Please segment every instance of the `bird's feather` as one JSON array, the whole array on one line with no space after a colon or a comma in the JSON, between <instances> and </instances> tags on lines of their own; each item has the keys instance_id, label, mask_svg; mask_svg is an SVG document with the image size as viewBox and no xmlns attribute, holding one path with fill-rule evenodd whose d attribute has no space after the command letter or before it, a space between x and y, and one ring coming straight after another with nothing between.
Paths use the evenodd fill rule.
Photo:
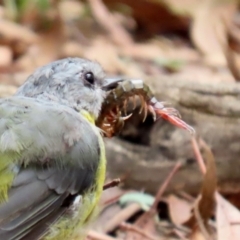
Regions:
<instances>
[{"instance_id":1,"label":"bird's feather","mask_svg":"<svg viewBox=\"0 0 240 240\"><path fill-rule=\"evenodd\" d=\"M67 211L77 195L83 195L95 188L103 188L95 185L96 176L100 159L102 157L99 139L100 135L97 128L87 121L82 115L67 107L53 102L52 103L25 97L12 97L12 98L0 100L0 218L0 239L16 240L21 239L38 239L42 236L50 229L51 225ZM90 213L94 207L90 207L89 209ZM83 213L88 217L89 213Z\"/></svg>"}]
</instances>

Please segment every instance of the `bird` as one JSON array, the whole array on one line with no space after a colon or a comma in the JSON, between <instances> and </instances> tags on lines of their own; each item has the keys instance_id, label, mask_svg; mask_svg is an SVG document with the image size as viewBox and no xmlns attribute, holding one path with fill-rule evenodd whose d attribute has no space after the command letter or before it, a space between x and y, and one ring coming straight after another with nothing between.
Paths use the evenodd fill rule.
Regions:
<instances>
[{"instance_id":1,"label":"bird","mask_svg":"<svg viewBox=\"0 0 240 240\"><path fill-rule=\"evenodd\" d=\"M19 88L13 96L6 98L0 99L0 240L55 240L84 239L86 226L97 213L97 207L102 191L105 179L106 161L104 144L100 129L94 124L98 117L108 89L113 87L119 80L107 78L103 68L96 62L79 58L64 58L50 63L37 69Z\"/></svg>"}]
</instances>

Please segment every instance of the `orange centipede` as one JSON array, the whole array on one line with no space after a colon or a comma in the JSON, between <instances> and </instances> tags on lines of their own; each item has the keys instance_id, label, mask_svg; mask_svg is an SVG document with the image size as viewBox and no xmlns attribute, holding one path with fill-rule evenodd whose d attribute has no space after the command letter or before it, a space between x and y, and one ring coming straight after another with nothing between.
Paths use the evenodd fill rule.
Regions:
<instances>
[{"instance_id":1,"label":"orange centipede","mask_svg":"<svg viewBox=\"0 0 240 240\"><path fill-rule=\"evenodd\" d=\"M194 128L189 125L181 119L179 112L175 108L165 107L164 103L157 100L154 95L149 86L140 79L133 79L129 80L123 80L119 82L116 87L109 91L105 100L102 106L102 109L99 117L96 122L96 125L101 128L104 132L106 136L110 137L115 135L120 132L120 131L124 125L125 120L129 118L132 114L126 115L126 109L130 98L133 100L133 110L136 106L136 100L137 96L140 100L141 104L140 114L143 110L144 114L143 122L145 120L148 112L150 112L153 116L154 120L156 120L160 117L181 128L188 130L192 134L196 133L195 132Z\"/></svg>"}]
</instances>

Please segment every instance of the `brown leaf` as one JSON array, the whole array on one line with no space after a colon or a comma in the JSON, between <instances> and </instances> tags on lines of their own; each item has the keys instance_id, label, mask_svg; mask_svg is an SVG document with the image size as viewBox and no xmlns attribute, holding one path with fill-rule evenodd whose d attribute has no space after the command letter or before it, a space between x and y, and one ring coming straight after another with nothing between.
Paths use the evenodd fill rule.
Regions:
<instances>
[{"instance_id":1,"label":"brown leaf","mask_svg":"<svg viewBox=\"0 0 240 240\"><path fill-rule=\"evenodd\" d=\"M216 169L215 160L212 152L205 142L201 141L201 145L203 146L203 156L206 161L206 168L207 170L205 176L204 174L204 179L202 185L201 194L201 198L199 204L199 211L205 223L206 223L211 216L212 216L215 206L215 200L214 195L216 190L217 184Z\"/></svg>"},{"instance_id":2,"label":"brown leaf","mask_svg":"<svg viewBox=\"0 0 240 240\"><path fill-rule=\"evenodd\" d=\"M139 229L139 231L130 231L130 229L129 228L126 235L126 239L129 240L136 240L134 239L142 240L147 239L141 234L141 230L142 230L149 235L153 236L153 239L156 234L156 228L155 219L152 217L150 212L148 211L147 213L146 211L143 215L139 217L135 223L134 222L133 228Z\"/></svg>"},{"instance_id":3,"label":"brown leaf","mask_svg":"<svg viewBox=\"0 0 240 240\"><path fill-rule=\"evenodd\" d=\"M102 0L110 8L114 8L114 10L119 10L119 4L122 4L131 10L131 14L135 21L137 26L140 26L137 28L137 32L140 36L144 37L158 34L162 32L166 32L183 31L187 29L189 22L187 17L177 15L175 11L170 10L168 4L169 0L154 0L149 1L143 0ZM182 0L180 4L177 5L182 5Z\"/></svg>"},{"instance_id":4,"label":"brown leaf","mask_svg":"<svg viewBox=\"0 0 240 240\"><path fill-rule=\"evenodd\" d=\"M198 228L194 230L189 238L191 239L189 240L206 240L206 239L200 230Z\"/></svg>"},{"instance_id":5,"label":"brown leaf","mask_svg":"<svg viewBox=\"0 0 240 240\"><path fill-rule=\"evenodd\" d=\"M91 228L99 232L105 233L109 231L105 231L106 227L107 228L109 229L108 225L112 223L112 219L114 219L114 217L119 215L119 214L122 210L120 206L116 204L113 204L106 207L101 211L101 213L95 221ZM115 227L118 225L114 225ZM114 228L110 230L112 230L115 228L113 227ZM119 222L118 223L119 225Z\"/></svg>"},{"instance_id":6,"label":"brown leaf","mask_svg":"<svg viewBox=\"0 0 240 240\"><path fill-rule=\"evenodd\" d=\"M8 46L0 46L0 68L2 68L10 66L12 64L12 60L13 56L12 51Z\"/></svg>"},{"instance_id":7,"label":"brown leaf","mask_svg":"<svg viewBox=\"0 0 240 240\"><path fill-rule=\"evenodd\" d=\"M187 221L186 220L190 218L191 214L192 205L187 201L174 195L170 195L167 199L166 201L167 201L170 213L170 215L171 219L174 224L179 225L180 225Z\"/></svg>"},{"instance_id":8,"label":"brown leaf","mask_svg":"<svg viewBox=\"0 0 240 240\"><path fill-rule=\"evenodd\" d=\"M216 191L217 184L216 171L215 160L213 154L211 150L203 140L199 140L203 150L203 157L206 162L206 172L204 175L203 183L202 184L201 193L198 197L194 205L193 212L193 216L187 221L186 225L190 226L193 230L193 232L199 229L206 239L212 239L208 230L208 220L213 214L215 207L215 199L214 195ZM195 143L195 154L197 149L199 151L197 143L195 139L193 139L193 143ZM201 154L197 155L198 161L201 161ZM205 172L204 168L201 170Z\"/></svg>"},{"instance_id":9,"label":"brown leaf","mask_svg":"<svg viewBox=\"0 0 240 240\"><path fill-rule=\"evenodd\" d=\"M157 207L160 200L167 187L174 176L181 166L181 162L177 162L163 183L160 187L156 195L155 200L153 204L149 210L139 217L132 227L135 227L141 229L141 231L129 231L127 234L127 239L129 240L140 239L138 240L145 239L144 236L140 236L139 232L143 231L147 234L149 235L149 239L155 239L156 234L157 235L155 219L154 217L157 213Z\"/></svg>"},{"instance_id":10,"label":"brown leaf","mask_svg":"<svg viewBox=\"0 0 240 240\"><path fill-rule=\"evenodd\" d=\"M226 65L226 61L223 48L223 44L225 45L227 41L227 28L230 24L237 7L237 4L235 0L228 1L208 0L203 1L199 1L200 3L193 16L193 23L191 27L191 36L194 43L197 47L205 56L207 63L218 66Z\"/></svg>"},{"instance_id":11,"label":"brown leaf","mask_svg":"<svg viewBox=\"0 0 240 240\"><path fill-rule=\"evenodd\" d=\"M28 44L36 43L38 39L38 36L34 32L27 28L21 25L7 20L1 19L0 20L0 33L2 37L2 38L7 39L13 41L20 41L24 42Z\"/></svg>"}]
</instances>

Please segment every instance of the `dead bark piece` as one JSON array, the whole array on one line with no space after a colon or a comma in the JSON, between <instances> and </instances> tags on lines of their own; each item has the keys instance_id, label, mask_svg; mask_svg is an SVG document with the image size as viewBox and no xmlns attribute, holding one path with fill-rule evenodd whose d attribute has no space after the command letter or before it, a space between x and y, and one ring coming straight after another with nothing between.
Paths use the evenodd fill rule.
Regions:
<instances>
[{"instance_id":1,"label":"dead bark piece","mask_svg":"<svg viewBox=\"0 0 240 240\"><path fill-rule=\"evenodd\" d=\"M109 189L110 188L115 187L119 185L121 181L118 177L117 179L113 179L111 182L107 183L103 186L103 190Z\"/></svg>"},{"instance_id":2,"label":"dead bark piece","mask_svg":"<svg viewBox=\"0 0 240 240\"><path fill-rule=\"evenodd\" d=\"M166 198L168 199L166 200L168 205L171 218L171 221L178 226L181 225L185 222L190 218L192 208L192 204L189 202L172 194Z\"/></svg>"}]
</instances>

